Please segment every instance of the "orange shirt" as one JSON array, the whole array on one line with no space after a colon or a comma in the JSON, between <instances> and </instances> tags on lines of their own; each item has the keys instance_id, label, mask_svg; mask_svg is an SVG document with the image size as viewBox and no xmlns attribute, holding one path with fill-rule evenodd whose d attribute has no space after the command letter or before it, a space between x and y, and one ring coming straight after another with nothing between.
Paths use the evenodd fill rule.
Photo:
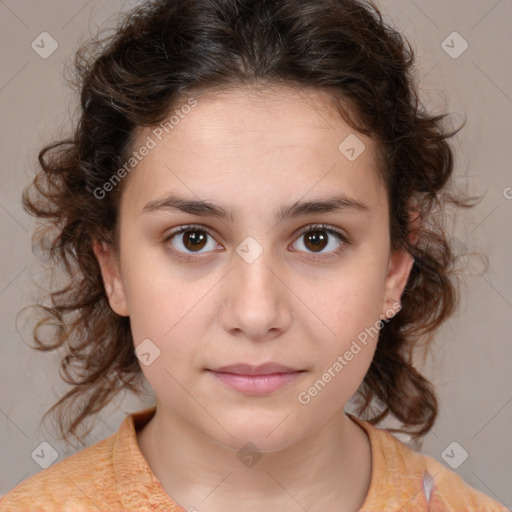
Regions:
<instances>
[{"instance_id":1,"label":"orange shirt","mask_svg":"<svg viewBox=\"0 0 512 512\"><path fill-rule=\"evenodd\" d=\"M149 467L137 444L136 431L151 419L155 411L155 406L127 416L116 433L76 453L23 481L0 500L0 512L28 511L35 512L149 511L182 512L186 511L168 496ZM363 428L369 436L372 454L372 470L370 488L360 512L382 512L386 511L415 512L510 512L506 507L465 483L458 475L431 457L414 451L391 434L349 414L350 418Z\"/></svg>"}]
</instances>

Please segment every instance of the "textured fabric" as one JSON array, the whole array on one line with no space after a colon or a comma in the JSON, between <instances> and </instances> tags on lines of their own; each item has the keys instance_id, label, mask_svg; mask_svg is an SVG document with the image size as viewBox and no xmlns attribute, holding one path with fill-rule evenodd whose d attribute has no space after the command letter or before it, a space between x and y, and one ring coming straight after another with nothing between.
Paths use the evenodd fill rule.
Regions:
<instances>
[{"instance_id":1,"label":"textured fabric","mask_svg":"<svg viewBox=\"0 0 512 512\"><path fill-rule=\"evenodd\" d=\"M82 512L101 511L152 511L183 512L185 509L176 504L166 493L150 469L137 444L136 433L153 415L155 411L154 407L127 416L116 433L34 475L18 485L0 500L0 511ZM372 472L370 488L360 512L382 512L386 511L415 512L507 512L507 508L467 484L454 472L432 458L414 451L391 434L349 414L350 418L366 431L370 439L372 455Z\"/></svg>"}]
</instances>

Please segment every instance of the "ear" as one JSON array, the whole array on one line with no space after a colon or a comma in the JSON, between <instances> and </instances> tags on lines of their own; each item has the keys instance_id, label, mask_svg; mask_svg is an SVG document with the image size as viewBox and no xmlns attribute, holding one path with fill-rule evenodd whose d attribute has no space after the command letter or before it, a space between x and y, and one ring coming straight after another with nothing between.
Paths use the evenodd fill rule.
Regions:
<instances>
[{"instance_id":1,"label":"ear","mask_svg":"<svg viewBox=\"0 0 512 512\"><path fill-rule=\"evenodd\" d=\"M401 297L406 285L411 271L414 264L414 258L404 249L396 249L391 255L389 260L388 273L386 279L386 285L384 307L387 312L382 312L383 317L389 318L399 311L397 307L400 303ZM418 239L418 231L421 223L419 212L415 204L411 207L409 216L410 228L409 241L414 245ZM394 310L396 312L391 315L388 313Z\"/></svg>"},{"instance_id":2,"label":"ear","mask_svg":"<svg viewBox=\"0 0 512 512\"><path fill-rule=\"evenodd\" d=\"M114 247L110 244L102 241L93 240L93 250L100 266L104 284L109 303L114 312L121 316L129 316L124 285L121 276L119 262L115 253Z\"/></svg>"}]
</instances>

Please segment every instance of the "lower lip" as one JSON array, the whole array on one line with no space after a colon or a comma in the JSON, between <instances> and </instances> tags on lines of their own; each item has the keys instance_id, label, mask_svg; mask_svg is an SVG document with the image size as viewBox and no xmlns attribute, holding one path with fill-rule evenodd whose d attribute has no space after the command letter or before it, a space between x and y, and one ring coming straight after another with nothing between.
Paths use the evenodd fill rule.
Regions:
<instances>
[{"instance_id":1,"label":"lower lip","mask_svg":"<svg viewBox=\"0 0 512 512\"><path fill-rule=\"evenodd\" d=\"M294 381L305 372L280 373L264 375L243 375L210 371L215 377L233 389L245 394L258 396L272 393Z\"/></svg>"}]
</instances>

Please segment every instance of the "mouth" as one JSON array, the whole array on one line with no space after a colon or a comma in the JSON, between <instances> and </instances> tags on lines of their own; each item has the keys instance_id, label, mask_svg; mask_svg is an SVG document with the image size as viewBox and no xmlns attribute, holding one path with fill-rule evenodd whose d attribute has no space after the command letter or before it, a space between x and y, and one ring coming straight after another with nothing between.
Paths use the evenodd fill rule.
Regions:
<instances>
[{"instance_id":1,"label":"mouth","mask_svg":"<svg viewBox=\"0 0 512 512\"><path fill-rule=\"evenodd\" d=\"M205 369L224 385L238 392L249 395L256 396L268 395L278 390L295 381L306 373L306 370L300 370L276 363L268 363L257 366L242 363L213 369Z\"/></svg>"}]
</instances>

